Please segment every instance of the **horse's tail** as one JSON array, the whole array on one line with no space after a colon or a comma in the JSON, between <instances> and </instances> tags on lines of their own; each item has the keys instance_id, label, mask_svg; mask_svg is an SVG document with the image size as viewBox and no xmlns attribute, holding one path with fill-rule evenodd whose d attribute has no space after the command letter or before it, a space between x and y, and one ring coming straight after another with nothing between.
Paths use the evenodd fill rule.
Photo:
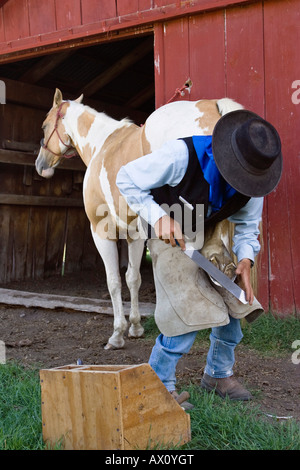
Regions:
<instances>
[{"instance_id":1,"label":"horse's tail","mask_svg":"<svg viewBox=\"0 0 300 470\"><path fill-rule=\"evenodd\" d=\"M217 105L219 112L221 115L222 116L228 113L236 110L243 109L243 106L240 104L229 98L223 98L217 101Z\"/></svg>"}]
</instances>

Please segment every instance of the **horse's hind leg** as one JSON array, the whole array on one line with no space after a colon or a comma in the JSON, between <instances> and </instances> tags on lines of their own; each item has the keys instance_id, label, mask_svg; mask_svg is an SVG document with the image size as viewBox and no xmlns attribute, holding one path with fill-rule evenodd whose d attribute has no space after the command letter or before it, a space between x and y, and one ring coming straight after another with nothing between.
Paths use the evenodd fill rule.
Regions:
<instances>
[{"instance_id":1,"label":"horse's hind leg","mask_svg":"<svg viewBox=\"0 0 300 470\"><path fill-rule=\"evenodd\" d=\"M128 268L126 272L126 281L128 288L130 292L131 300L131 307L129 319L131 324L130 326L128 335L131 337L139 337L143 335L144 330L141 324L141 321L139 309L139 301L138 296L139 290L141 283L140 266L144 248L144 239L137 239L128 243Z\"/></svg>"},{"instance_id":2,"label":"horse's hind leg","mask_svg":"<svg viewBox=\"0 0 300 470\"><path fill-rule=\"evenodd\" d=\"M104 263L106 272L107 284L112 303L114 315L114 330L113 334L109 339L105 349L115 348L117 349L123 347L125 343L124 338L124 333L127 327L127 322L124 314L121 295L121 279L119 269L119 259L117 246L116 242L106 239L102 239L92 231L92 233L95 244Z\"/></svg>"}]
</instances>

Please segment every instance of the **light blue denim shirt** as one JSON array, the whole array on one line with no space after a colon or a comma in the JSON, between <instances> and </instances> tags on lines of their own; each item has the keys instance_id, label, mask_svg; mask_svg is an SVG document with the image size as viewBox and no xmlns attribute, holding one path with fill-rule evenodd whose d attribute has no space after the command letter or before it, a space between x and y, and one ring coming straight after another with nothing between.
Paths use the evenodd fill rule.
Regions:
<instances>
[{"instance_id":1,"label":"light blue denim shirt","mask_svg":"<svg viewBox=\"0 0 300 470\"><path fill-rule=\"evenodd\" d=\"M155 202L150 192L152 188L157 188L167 184L171 186L175 186L179 184L186 172L189 158L188 150L186 144L181 140L173 140L168 142L158 150L133 161L121 167L118 173L116 181L118 188L132 210L137 213L153 227L159 218L166 215L165 211ZM235 229L233 239L233 251L237 257L238 261L244 258L248 258L253 261L260 250L260 244L258 240L259 230L259 224L261 220L263 205L263 198L251 198L245 206L228 219L235 224Z\"/></svg>"}]
</instances>

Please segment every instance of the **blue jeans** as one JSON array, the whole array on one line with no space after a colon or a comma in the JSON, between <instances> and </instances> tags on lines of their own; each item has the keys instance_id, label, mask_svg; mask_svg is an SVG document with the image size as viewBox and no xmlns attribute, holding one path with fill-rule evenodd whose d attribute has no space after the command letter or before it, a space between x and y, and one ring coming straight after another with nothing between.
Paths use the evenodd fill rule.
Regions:
<instances>
[{"instance_id":1,"label":"blue jeans","mask_svg":"<svg viewBox=\"0 0 300 470\"><path fill-rule=\"evenodd\" d=\"M243 338L240 324L240 320L230 317L230 323L224 326L212 328L210 336L210 346L207 358L206 366L204 372L214 378L224 378L233 375L233 367L235 360L234 352L235 348ZM175 390L176 380L176 367L179 359L190 350L194 342L197 331L173 337L167 337L161 334L158 337L150 355L149 364L153 369L169 391Z\"/></svg>"}]
</instances>

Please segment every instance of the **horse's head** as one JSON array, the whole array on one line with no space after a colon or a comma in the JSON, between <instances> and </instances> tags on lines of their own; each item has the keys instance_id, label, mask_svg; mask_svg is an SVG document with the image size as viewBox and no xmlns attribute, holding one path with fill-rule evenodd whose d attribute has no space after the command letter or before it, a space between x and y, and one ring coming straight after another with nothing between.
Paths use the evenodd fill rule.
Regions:
<instances>
[{"instance_id":1,"label":"horse's head","mask_svg":"<svg viewBox=\"0 0 300 470\"><path fill-rule=\"evenodd\" d=\"M69 102L63 100L62 94L60 90L56 88L52 107L43 123L42 128L44 132L44 137L41 142L41 147L37 158L35 164L37 172L42 176L46 178L52 177L54 173L54 168L60 163L61 157L70 158L76 154L73 147L71 139L66 130L64 119L66 113L69 106ZM80 102L82 101L82 95L75 101Z\"/></svg>"}]
</instances>

